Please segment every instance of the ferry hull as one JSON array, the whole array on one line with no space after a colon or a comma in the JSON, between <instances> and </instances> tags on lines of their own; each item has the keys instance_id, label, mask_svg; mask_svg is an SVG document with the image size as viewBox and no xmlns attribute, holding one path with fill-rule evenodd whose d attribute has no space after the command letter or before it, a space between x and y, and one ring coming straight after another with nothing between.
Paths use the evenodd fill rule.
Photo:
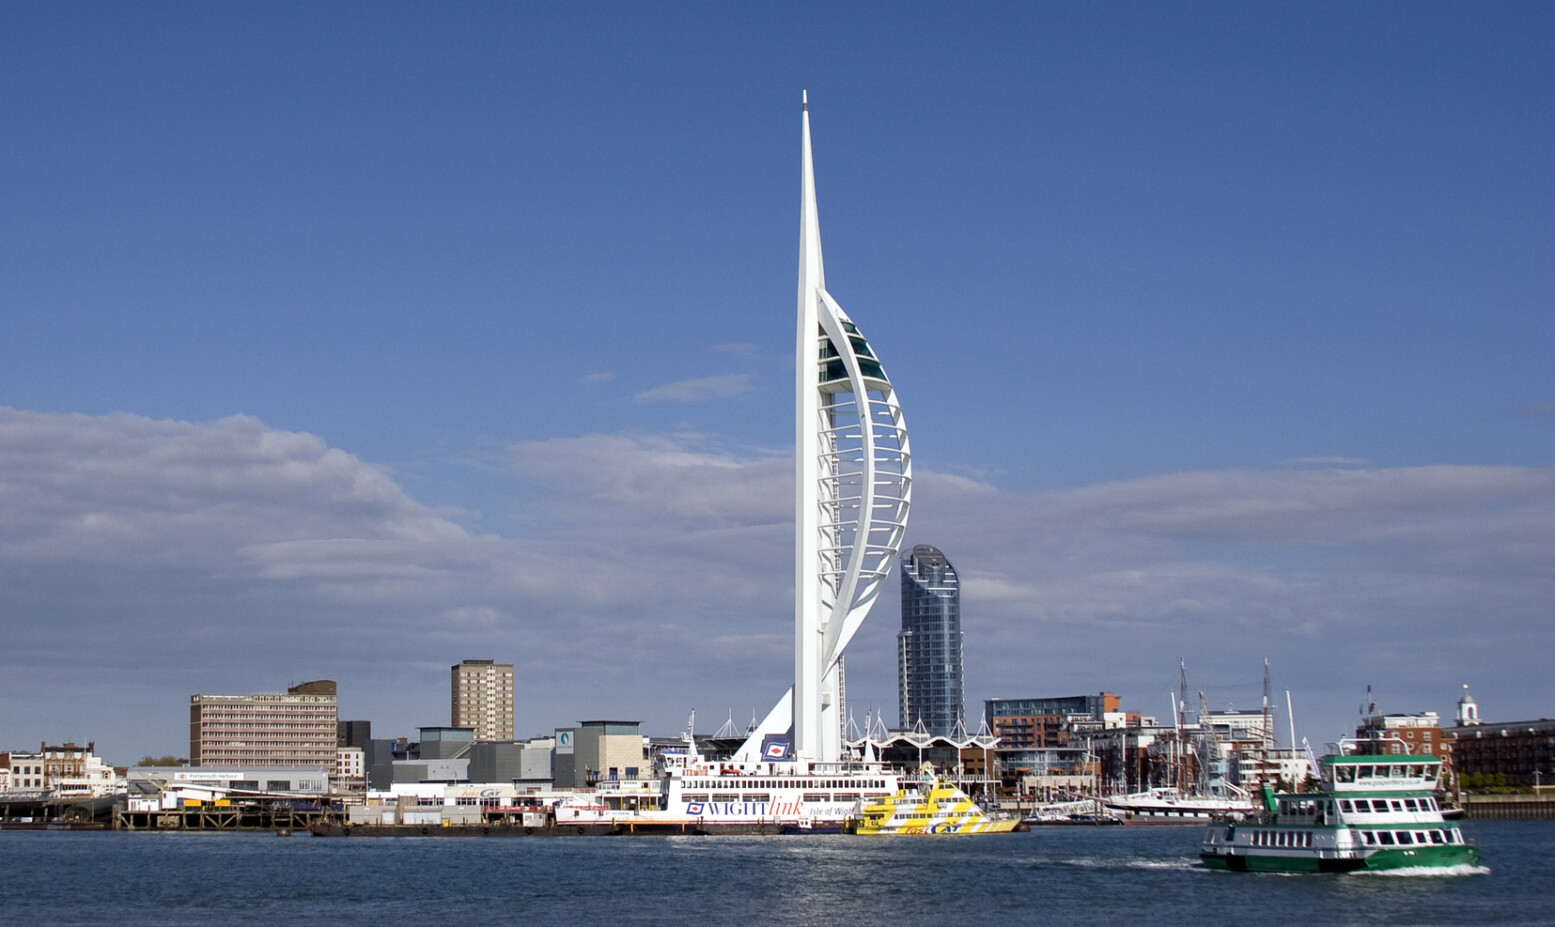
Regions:
<instances>
[{"instance_id":1,"label":"ferry hull","mask_svg":"<svg viewBox=\"0 0 1555 927\"><path fill-rule=\"evenodd\" d=\"M1380 849L1365 853L1346 853L1327 856L1293 853L1288 855L1269 853L1202 853L1201 858L1206 868L1242 872L1297 873L1340 873L1422 868L1447 870L1455 867L1476 865L1478 861L1477 849L1472 846L1419 847L1412 849Z\"/></svg>"}]
</instances>

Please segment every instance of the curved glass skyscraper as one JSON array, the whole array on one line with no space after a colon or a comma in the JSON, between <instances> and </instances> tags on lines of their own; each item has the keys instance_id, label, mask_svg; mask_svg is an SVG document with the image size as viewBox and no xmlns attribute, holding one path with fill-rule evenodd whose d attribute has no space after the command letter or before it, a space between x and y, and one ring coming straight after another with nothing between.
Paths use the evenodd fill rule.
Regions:
<instances>
[{"instance_id":1,"label":"curved glass skyscraper","mask_svg":"<svg viewBox=\"0 0 1555 927\"><path fill-rule=\"evenodd\" d=\"M901 559L901 631L898 636L900 726L910 731L920 720L930 734L950 736L964 719L963 635L960 626L959 578L954 567L941 551L931 545L916 545Z\"/></svg>"}]
</instances>

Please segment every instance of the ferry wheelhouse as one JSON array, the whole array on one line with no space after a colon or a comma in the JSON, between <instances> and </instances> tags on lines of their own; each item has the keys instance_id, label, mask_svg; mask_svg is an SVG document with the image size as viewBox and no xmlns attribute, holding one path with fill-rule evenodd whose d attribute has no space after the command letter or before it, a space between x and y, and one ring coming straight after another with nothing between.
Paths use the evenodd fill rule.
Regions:
<instances>
[{"instance_id":1,"label":"ferry wheelhouse","mask_svg":"<svg viewBox=\"0 0 1555 927\"><path fill-rule=\"evenodd\" d=\"M1201 859L1208 868L1242 871L1289 872L1343 872L1412 868L1447 870L1476 866L1479 849L1465 840L1460 828L1445 821L1434 792L1442 770L1441 760L1428 755L1395 755L1347 752L1361 743L1374 748L1377 742L1344 741L1335 755L1325 756L1318 764L1318 792L1278 794L1264 786L1265 813L1254 822L1210 826L1201 850Z\"/></svg>"}]
</instances>

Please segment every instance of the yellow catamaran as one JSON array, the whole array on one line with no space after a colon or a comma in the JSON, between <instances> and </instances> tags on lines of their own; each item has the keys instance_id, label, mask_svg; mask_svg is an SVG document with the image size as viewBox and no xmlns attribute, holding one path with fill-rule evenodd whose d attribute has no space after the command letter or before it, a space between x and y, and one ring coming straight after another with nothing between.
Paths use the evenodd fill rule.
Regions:
<instances>
[{"instance_id":1,"label":"yellow catamaran","mask_svg":"<svg viewBox=\"0 0 1555 927\"><path fill-rule=\"evenodd\" d=\"M1021 824L1018 817L992 817L963 791L952 783L936 775L931 765L925 763L918 777L908 780L894 794L881 797L864 805L860 813L845 824L844 832L866 836L889 835L935 835L1005 833L1015 830Z\"/></svg>"}]
</instances>

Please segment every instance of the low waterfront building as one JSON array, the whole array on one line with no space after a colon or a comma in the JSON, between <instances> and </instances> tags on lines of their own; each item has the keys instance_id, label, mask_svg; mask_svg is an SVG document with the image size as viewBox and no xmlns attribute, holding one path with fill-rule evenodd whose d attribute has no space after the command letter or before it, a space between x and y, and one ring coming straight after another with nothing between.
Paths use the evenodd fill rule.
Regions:
<instances>
[{"instance_id":1,"label":"low waterfront building","mask_svg":"<svg viewBox=\"0 0 1555 927\"><path fill-rule=\"evenodd\" d=\"M1427 754L1440 757L1445 753L1442 747L1440 723L1437 713L1428 711L1416 714L1397 713L1387 714L1374 714L1366 718L1356 729L1356 737L1364 740L1377 741L1383 751L1392 754Z\"/></svg>"},{"instance_id":2,"label":"low waterfront building","mask_svg":"<svg viewBox=\"0 0 1555 927\"><path fill-rule=\"evenodd\" d=\"M557 787L585 788L600 780L637 779L650 769L644 737L639 733L639 721L593 720L582 722L571 735L572 747L571 782L563 782L558 772ZM559 739L557 753L562 753Z\"/></svg>"},{"instance_id":3,"label":"low waterfront building","mask_svg":"<svg viewBox=\"0 0 1555 927\"><path fill-rule=\"evenodd\" d=\"M1503 723L1480 723L1450 728L1441 733L1450 752L1453 771L1461 787L1470 788L1501 784L1520 787L1548 786L1555 783L1555 718Z\"/></svg>"},{"instance_id":4,"label":"low waterfront building","mask_svg":"<svg viewBox=\"0 0 1555 927\"><path fill-rule=\"evenodd\" d=\"M1104 724L1108 716L1120 712L1120 698L1109 691L1097 694L1051 698L993 698L985 701L985 717L993 735L999 738L1003 746L1010 749L1070 746L1072 733L1077 722L1087 721Z\"/></svg>"},{"instance_id":5,"label":"low waterfront building","mask_svg":"<svg viewBox=\"0 0 1555 927\"><path fill-rule=\"evenodd\" d=\"M57 746L42 744L37 752L13 752L0 755L0 767L4 768L4 783L0 790L19 793L49 793L56 797L99 797L111 794L119 788L115 770L94 755L95 741L83 746L68 742Z\"/></svg>"},{"instance_id":6,"label":"low waterfront building","mask_svg":"<svg viewBox=\"0 0 1555 927\"><path fill-rule=\"evenodd\" d=\"M336 760L332 780L336 791L360 791L366 787L365 751L363 747L355 746L341 746L336 749Z\"/></svg>"},{"instance_id":7,"label":"low waterfront building","mask_svg":"<svg viewBox=\"0 0 1555 927\"><path fill-rule=\"evenodd\" d=\"M206 803L268 800L276 797L314 799L326 798L330 790L329 767L156 767L131 767L126 776L130 812L141 812L185 807Z\"/></svg>"}]
</instances>

